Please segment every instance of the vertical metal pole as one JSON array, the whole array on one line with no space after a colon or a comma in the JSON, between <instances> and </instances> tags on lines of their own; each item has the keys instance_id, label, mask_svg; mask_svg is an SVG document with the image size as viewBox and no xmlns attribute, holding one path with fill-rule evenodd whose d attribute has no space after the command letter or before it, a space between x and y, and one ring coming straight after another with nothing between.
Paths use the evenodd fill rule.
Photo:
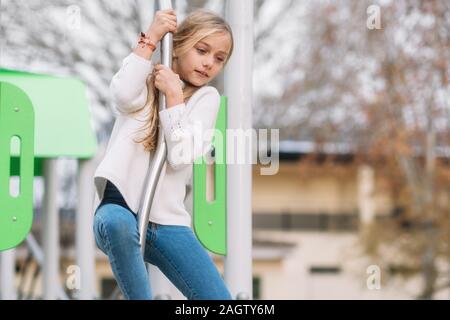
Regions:
<instances>
[{"instance_id":1,"label":"vertical metal pole","mask_svg":"<svg viewBox=\"0 0 450 320\"><path fill-rule=\"evenodd\" d=\"M252 179L252 170L251 155L246 155L245 164L229 163L227 169L227 255L225 259L225 280L234 299L252 299L252 209L251 205ZM227 19L233 31L235 50L226 68L225 81L225 93L228 98L228 130L252 130L252 72L253 50L253 1L243 1L229 0L227 4ZM239 144L235 150L239 153L246 152L249 148ZM228 146L233 143L232 139L227 139L227 150L232 151Z\"/></svg>"},{"instance_id":2,"label":"vertical metal pole","mask_svg":"<svg viewBox=\"0 0 450 320\"><path fill-rule=\"evenodd\" d=\"M150 160L150 166L145 181L138 213L138 223L140 238L140 240L142 255L145 251L145 243L150 212L151 207L156 190L157 184L161 177L161 173L166 162L167 152L167 148L162 131L161 126L159 130L157 148L153 156ZM173 35L172 33L167 33L161 41L161 63L166 66L172 68ZM172 8L172 4L171 0L159 0L158 2L160 11L161 10ZM166 97L160 91L159 96L159 111L166 109ZM160 289L164 289L163 292L165 291L165 286L154 286L155 299L161 298L168 295L166 294L159 294Z\"/></svg>"},{"instance_id":3,"label":"vertical metal pole","mask_svg":"<svg viewBox=\"0 0 450 320\"><path fill-rule=\"evenodd\" d=\"M163 134L158 134L158 140L157 149L150 163L150 167L147 173L141 198L138 214L140 241L142 253L145 253L145 239L151 206L161 172L166 160L167 148ZM172 65L172 33L168 33L162 38L161 49L161 61L163 65L171 67ZM166 103L165 96L160 93L159 98L159 111L166 109ZM160 8L166 9L171 7L171 1L169 0L165 1L161 0L159 2Z\"/></svg>"},{"instance_id":4,"label":"vertical metal pole","mask_svg":"<svg viewBox=\"0 0 450 320\"><path fill-rule=\"evenodd\" d=\"M93 226L93 222L92 213L94 209L92 196L95 192L91 179L95 171L96 163L95 158L91 160L79 160L79 170L77 183L79 200L77 204L76 223L76 262L80 272L80 289L78 287L77 298L81 300L91 300L96 296L95 279L95 242L92 230Z\"/></svg>"},{"instance_id":5,"label":"vertical metal pole","mask_svg":"<svg viewBox=\"0 0 450 320\"><path fill-rule=\"evenodd\" d=\"M59 281L60 274L59 269L59 220L57 198L58 187L57 166L57 160L49 159L44 161L44 194L42 230L43 247L44 255L43 278L43 287L44 285L43 299L50 300L57 299L58 295Z\"/></svg>"},{"instance_id":6,"label":"vertical metal pole","mask_svg":"<svg viewBox=\"0 0 450 320\"><path fill-rule=\"evenodd\" d=\"M13 300L17 299L17 295L15 287L15 249L11 249L0 252L0 300Z\"/></svg>"}]
</instances>

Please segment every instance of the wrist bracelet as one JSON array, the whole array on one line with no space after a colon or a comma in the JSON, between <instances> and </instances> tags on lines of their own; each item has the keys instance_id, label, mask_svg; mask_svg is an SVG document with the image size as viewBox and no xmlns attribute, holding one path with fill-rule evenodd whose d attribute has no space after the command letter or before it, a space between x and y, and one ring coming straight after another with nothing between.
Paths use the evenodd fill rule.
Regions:
<instances>
[{"instance_id":1,"label":"wrist bracelet","mask_svg":"<svg viewBox=\"0 0 450 320\"><path fill-rule=\"evenodd\" d=\"M156 44L145 34L146 33L140 32L139 41L138 39L138 44L142 46L140 47L143 48L146 46L148 46L153 52L156 48Z\"/></svg>"}]
</instances>

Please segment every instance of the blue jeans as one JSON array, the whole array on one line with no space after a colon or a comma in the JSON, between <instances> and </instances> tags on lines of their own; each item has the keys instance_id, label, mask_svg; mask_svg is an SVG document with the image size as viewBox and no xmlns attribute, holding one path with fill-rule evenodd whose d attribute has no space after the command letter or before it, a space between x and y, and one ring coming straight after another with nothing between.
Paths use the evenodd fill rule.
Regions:
<instances>
[{"instance_id":1,"label":"blue jeans","mask_svg":"<svg viewBox=\"0 0 450 320\"><path fill-rule=\"evenodd\" d=\"M189 300L197 299L206 300L231 300L232 298L221 276L207 252L201 245L192 230L186 226L162 225L149 222L146 238L145 253L143 258L140 248L137 216L131 211L116 203L106 203L97 208L94 219L94 233L97 246L108 256L115 278L125 298L135 300L152 299L151 287L144 261L157 266L165 275L182 293Z\"/></svg>"}]
</instances>

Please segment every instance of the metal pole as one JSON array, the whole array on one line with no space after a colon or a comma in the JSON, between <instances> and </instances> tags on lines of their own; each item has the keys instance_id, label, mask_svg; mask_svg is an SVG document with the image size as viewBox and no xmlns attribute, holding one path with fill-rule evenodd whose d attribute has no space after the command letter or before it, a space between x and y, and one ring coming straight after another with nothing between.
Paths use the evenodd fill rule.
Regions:
<instances>
[{"instance_id":1,"label":"metal pole","mask_svg":"<svg viewBox=\"0 0 450 320\"><path fill-rule=\"evenodd\" d=\"M77 298L81 300L90 300L96 297L95 278L95 242L92 230L93 224L92 213L94 209L92 196L95 193L94 186L91 182L91 178L95 170L96 164L96 158L89 160L79 160L78 187L78 192L79 200L77 204L76 223L76 262L80 272L80 289L78 287Z\"/></svg>"},{"instance_id":2,"label":"metal pole","mask_svg":"<svg viewBox=\"0 0 450 320\"><path fill-rule=\"evenodd\" d=\"M17 295L15 287L15 248L11 249L0 252L0 299L5 300L13 300L17 299Z\"/></svg>"},{"instance_id":3,"label":"metal pole","mask_svg":"<svg viewBox=\"0 0 450 320\"><path fill-rule=\"evenodd\" d=\"M43 299L48 300L52 300L56 299L58 295L59 271L59 222L57 196L58 192L58 187L57 160L47 159L44 162L44 196L42 216L42 240L44 251L44 265L43 269L44 283L44 294Z\"/></svg>"},{"instance_id":4,"label":"metal pole","mask_svg":"<svg viewBox=\"0 0 450 320\"><path fill-rule=\"evenodd\" d=\"M159 123L159 130L157 148L154 154L150 159L150 166L145 181L138 213L138 225L139 229L141 250L143 255L145 251L145 243L150 212L158 181L162 178L161 173L166 162L167 152L167 148L161 126ZM168 32L161 41L161 63L166 66L172 68L173 34ZM164 292L167 288L163 285L153 286L155 289L155 299L170 298L170 295ZM160 11L161 10L172 8L171 0L159 0L158 2ZM160 91L159 96L159 111L166 110L166 97ZM163 284L162 274L154 275L162 281L154 281L158 284Z\"/></svg>"},{"instance_id":5,"label":"metal pole","mask_svg":"<svg viewBox=\"0 0 450 320\"><path fill-rule=\"evenodd\" d=\"M138 218L141 249L143 254L145 251L145 239L149 218L150 211L160 174L165 163L167 154L167 147L160 126L158 137L157 149L154 155L151 159L150 166L146 176L138 213ZM172 67L172 45L173 37L172 33L167 33L163 38L161 42L161 63L166 66ZM166 101L165 96L161 93L159 93L159 111L166 109ZM172 8L171 1L169 0L159 0L159 5L161 9L165 9Z\"/></svg>"},{"instance_id":6,"label":"metal pole","mask_svg":"<svg viewBox=\"0 0 450 320\"><path fill-rule=\"evenodd\" d=\"M245 154L247 159L244 164L227 163L227 255L225 259L225 280L234 299L252 299L252 209L251 205L252 177L252 170L251 155ZM227 19L233 31L235 46L234 52L226 68L225 81L225 94L228 98L228 129L235 132L237 129L252 130L252 72L253 50L253 1L244 1L228 0L227 5ZM239 144L235 150L239 153L244 152L250 148ZM232 150L229 144L234 142L227 138L227 150Z\"/></svg>"},{"instance_id":7,"label":"metal pole","mask_svg":"<svg viewBox=\"0 0 450 320\"><path fill-rule=\"evenodd\" d=\"M57 198L58 189L57 164L57 160L48 159L44 161L44 198L42 230L43 248L44 252L43 279L44 290L43 299L48 300L52 300L57 299L58 293L60 272L59 267L59 220Z\"/></svg>"}]
</instances>

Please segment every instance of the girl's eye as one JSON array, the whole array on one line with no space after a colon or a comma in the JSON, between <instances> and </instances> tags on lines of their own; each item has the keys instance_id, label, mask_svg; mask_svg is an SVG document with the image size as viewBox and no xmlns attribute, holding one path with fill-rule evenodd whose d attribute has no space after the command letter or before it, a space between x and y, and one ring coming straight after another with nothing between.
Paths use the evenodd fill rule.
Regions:
<instances>
[{"instance_id":1,"label":"girl's eye","mask_svg":"<svg viewBox=\"0 0 450 320\"><path fill-rule=\"evenodd\" d=\"M202 54L205 54L206 52L206 50L199 48L197 48L197 51Z\"/></svg>"},{"instance_id":2,"label":"girl's eye","mask_svg":"<svg viewBox=\"0 0 450 320\"><path fill-rule=\"evenodd\" d=\"M224 62L224 59L222 57L218 57L217 60L220 62Z\"/></svg>"}]
</instances>

